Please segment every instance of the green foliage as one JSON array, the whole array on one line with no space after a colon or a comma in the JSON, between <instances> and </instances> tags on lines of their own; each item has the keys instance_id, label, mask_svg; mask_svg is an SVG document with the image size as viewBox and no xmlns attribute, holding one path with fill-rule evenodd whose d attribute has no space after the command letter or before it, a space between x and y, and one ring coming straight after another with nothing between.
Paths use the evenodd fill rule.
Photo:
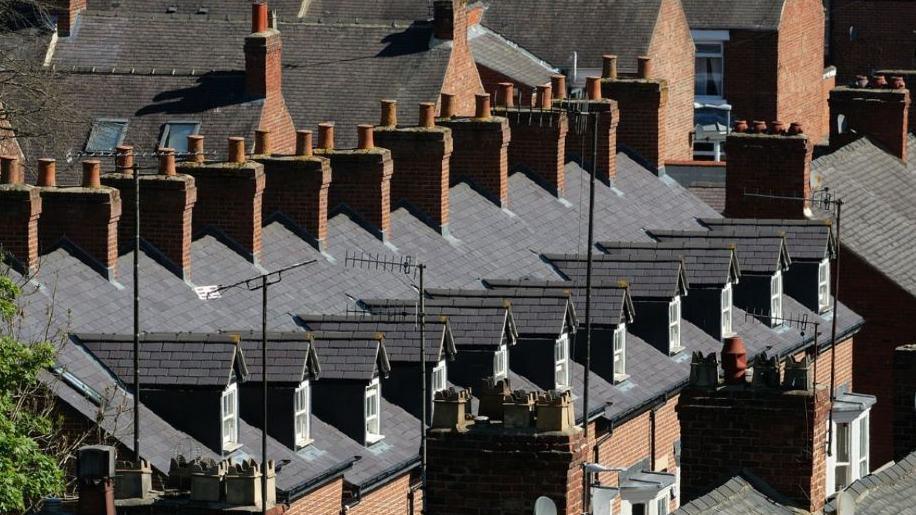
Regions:
<instances>
[{"instance_id":1,"label":"green foliage","mask_svg":"<svg viewBox=\"0 0 916 515\"><path fill-rule=\"evenodd\" d=\"M54 363L54 346L46 342L27 346L5 330L0 336L0 513L23 512L43 496L61 492L63 488L63 474L53 453L46 451L54 432L54 423L42 405L38 373ZM20 291L9 278L0 276L0 315L6 328L10 326L9 322L17 315L16 298Z\"/></svg>"}]
</instances>

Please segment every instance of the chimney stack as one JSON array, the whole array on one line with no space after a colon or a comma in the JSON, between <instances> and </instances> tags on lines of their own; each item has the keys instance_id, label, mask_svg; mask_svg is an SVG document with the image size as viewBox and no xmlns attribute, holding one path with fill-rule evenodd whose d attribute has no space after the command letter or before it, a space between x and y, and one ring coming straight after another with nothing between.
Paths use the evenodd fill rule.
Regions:
<instances>
[{"instance_id":1,"label":"chimney stack","mask_svg":"<svg viewBox=\"0 0 916 515\"><path fill-rule=\"evenodd\" d=\"M39 190L32 186L23 184L22 173L17 158L3 155L0 159L0 170L2 177L0 184L0 210L3 214L4 223L0 224L0 247L2 251L11 255L19 265L20 272L29 273L38 268L38 222L42 206Z\"/></svg>"},{"instance_id":2,"label":"chimney stack","mask_svg":"<svg viewBox=\"0 0 916 515\"><path fill-rule=\"evenodd\" d=\"M620 115L617 101L601 98L601 79L592 77L587 79L588 100L570 99L556 101L559 108L566 110L572 108L576 110L586 110L598 117L597 124L597 157L596 178L606 184L611 185L616 177L617 132ZM574 131L568 132L566 145L567 155L572 156L587 170L591 170L595 138L593 128L595 127L591 119L586 124L586 130L579 134ZM587 103L587 108L583 108L580 103Z\"/></svg>"},{"instance_id":3,"label":"chimney stack","mask_svg":"<svg viewBox=\"0 0 916 515\"><path fill-rule=\"evenodd\" d=\"M195 205L193 220L193 230L196 234L205 228L213 228L221 232L239 246L239 252L254 263L258 261L262 245L262 206L265 183L264 167L259 163L245 160L245 138L233 137L228 140L228 162L212 162L200 163L191 161L180 163L177 173L193 176L197 188L197 201Z\"/></svg>"},{"instance_id":4,"label":"chimney stack","mask_svg":"<svg viewBox=\"0 0 916 515\"><path fill-rule=\"evenodd\" d=\"M726 140L727 165L726 170L726 216L740 218L804 218L809 206L811 197L810 174L813 148L799 123L792 123L785 134L770 133L765 122L755 122L750 129L745 121L739 119ZM788 198L775 198L753 197L747 193L756 193Z\"/></svg>"},{"instance_id":5,"label":"chimney stack","mask_svg":"<svg viewBox=\"0 0 916 515\"><path fill-rule=\"evenodd\" d=\"M374 133L372 125L361 125L358 129L360 148L343 150L333 149L333 123L321 123L320 128L320 148L315 150L315 154L329 159L334 178L330 186L330 204L331 210L341 207L346 209L378 237L383 240L387 240L390 230L390 193L393 168L392 153L387 149L374 146Z\"/></svg>"},{"instance_id":6,"label":"chimney stack","mask_svg":"<svg viewBox=\"0 0 916 515\"><path fill-rule=\"evenodd\" d=\"M830 92L829 100L830 120L830 147L836 149L864 136L868 137L893 155L904 161L908 160L908 151L910 94L902 77L895 77L890 84L881 76L876 76L868 86L864 88L857 85L837 87Z\"/></svg>"},{"instance_id":7,"label":"chimney stack","mask_svg":"<svg viewBox=\"0 0 916 515\"><path fill-rule=\"evenodd\" d=\"M87 8L87 0L58 0L53 7L49 10L52 15L56 16L56 23L57 33L59 37L69 37L72 33L75 24L76 24L79 14Z\"/></svg>"},{"instance_id":8,"label":"chimney stack","mask_svg":"<svg viewBox=\"0 0 916 515\"><path fill-rule=\"evenodd\" d=\"M435 125L435 104L422 102L419 106L418 127L376 127L375 133L379 146L390 150L393 161L394 171L391 182L391 195L392 203L395 208L402 201L415 210L417 215L437 231L447 235L449 213L450 161L453 150L452 129Z\"/></svg>"},{"instance_id":9,"label":"chimney stack","mask_svg":"<svg viewBox=\"0 0 916 515\"><path fill-rule=\"evenodd\" d=\"M269 23L270 16L266 2L252 3L251 34L245 37L244 47L245 59L245 92L249 97L266 99L261 108L258 127L271 132L272 137L272 150L278 152L292 152L295 144L295 128L282 94L282 43L280 32Z\"/></svg>"}]
</instances>

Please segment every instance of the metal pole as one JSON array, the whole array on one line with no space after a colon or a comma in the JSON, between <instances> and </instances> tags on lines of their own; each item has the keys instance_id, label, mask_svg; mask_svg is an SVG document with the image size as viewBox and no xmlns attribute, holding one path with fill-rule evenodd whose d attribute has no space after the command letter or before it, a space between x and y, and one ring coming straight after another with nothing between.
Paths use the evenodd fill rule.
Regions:
<instances>
[{"instance_id":1,"label":"metal pole","mask_svg":"<svg viewBox=\"0 0 916 515\"><path fill-rule=\"evenodd\" d=\"M426 486L427 458L427 448L426 427L428 423L427 404L429 401L427 394L427 381L426 364L425 341L425 280L424 275L425 269L425 265L419 263L419 319L420 353L421 391L421 451L421 487L423 492L422 503L422 513L427 515L427 490Z\"/></svg>"},{"instance_id":2,"label":"metal pole","mask_svg":"<svg viewBox=\"0 0 916 515\"><path fill-rule=\"evenodd\" d=\"M840 278L841 232L841 214L843 202L841 198L836 201L837 210L836 223L836 246L837 252L835 261L834 280L834 286L833 313L831 335L831 360L830 383L830 394L831 404L835 399L835 372L837 325L838 312L837 312ZM832 404L829 415L828 434L828 443L827 452L828 456L832 456L833 430L833 408Z\"/></svg>"},{"instance_id":3,"label":"metal pole","mask_svg":"<svg viewBox=\"0 0 916 515\"><path fill-rule=\"evenodd\" d=\"M268 274L263 274L261 277L262 282L261 286L262 294L262 316L261 327L262 331L261 352L262 365L261 369L262 377L262 387L263 417L261 437L262 470L261 483L262 496L261 511L262 515L266 515L267 511L267 473L268 469L267 442L268 406L267 354L267 316L268 294Z\"/></svg>"},{"instance_id":4,"label":"metal pole","mask_svg":"<svg viewBox=\"0 0 916 515\"><path fill-rule=\"evenodd\" d=\"M133 362L133 425L134 451L137 468L141 469L139 400L140 394L140 376L139 372L140 362L139 356L140 322L139 304L140 300L139 287L139 260L140 238L140 168L135 164L131 164L134 177L134 229L133 262Z\"/></svg>"},{"instance_id":5,"label":"metal pole","mask_svg":"<svg viewBox=\"0 0 916 515\"><path fill-rule=\"evenodd\" d=\"M591 356L591 335L592 331L591 320L591 299L593 256L592 250L594 235L594 213L597 158L598 116L597 111L593 116L593 152L589 186L589 195L587 241L586 300L585 314L586 336L586 345L585 368L583 386L583 430L585 446L588 446L589 429L588 431L590 370ZM583 490L583 506L585 513L590 513L588 487ZM586 116L592 116L588 112Z\"/></svg>"}]
</instances>

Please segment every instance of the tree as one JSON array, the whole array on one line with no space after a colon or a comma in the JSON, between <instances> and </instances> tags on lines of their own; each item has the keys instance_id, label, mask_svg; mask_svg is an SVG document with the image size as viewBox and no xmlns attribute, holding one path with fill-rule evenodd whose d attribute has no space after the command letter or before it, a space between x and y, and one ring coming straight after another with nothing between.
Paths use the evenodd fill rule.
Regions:
<instances>
[{"instance_id":1,"label":"tree","mask_svg":"<svg viewBox=\"0 0 916 515\"><path fill-rule=\"evenodd\" d=\"M53 452L58 425L53 416L45 387L39 379L39 374L54 363L55 348L49 341L26 345L13 336L12 321L19 315L17 301L21 291L9 277L0 275L0 318L4 324L0 337L0 513L21 513L33 507L45 496L61 493L64 487L64 475L59 458Z\"/></svg>"}]
</instances>

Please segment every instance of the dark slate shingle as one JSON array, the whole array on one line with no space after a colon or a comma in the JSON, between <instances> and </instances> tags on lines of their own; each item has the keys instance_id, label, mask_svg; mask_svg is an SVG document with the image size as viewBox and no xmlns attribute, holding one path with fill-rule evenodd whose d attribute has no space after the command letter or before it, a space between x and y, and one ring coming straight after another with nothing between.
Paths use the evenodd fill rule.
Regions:
<instances>
[{"instance_id":1,"label":"dark slate shingle","mask_svg":"<svg viewBox=\"0 0 916 515\"><path fill-rule=\"evenodd\" d=\"M711 29L721 29L767 31L776 31L779 27L784 6L785 0L682 0L682 5L687 16L688 24L692 30Z\"/></svg>"}]
</instances>

